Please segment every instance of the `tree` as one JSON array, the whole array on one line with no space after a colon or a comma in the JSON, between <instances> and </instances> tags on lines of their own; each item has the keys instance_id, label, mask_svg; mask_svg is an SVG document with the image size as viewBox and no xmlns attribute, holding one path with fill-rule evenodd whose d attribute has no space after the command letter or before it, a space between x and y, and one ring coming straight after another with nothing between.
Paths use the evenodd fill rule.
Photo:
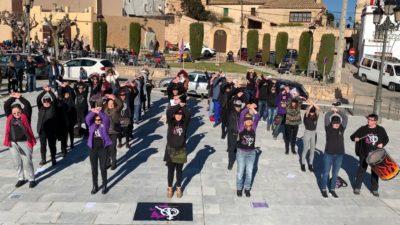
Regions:
<instances>
[{"instance_id":1,"label":"tree","mask_svg":"<svg viewBox=\"0 0 400 225\"><path fill-rule=\"evenodd\" d=\"M267 34L264 34L263 39L263 46L262 59L263 63L267 64L269 62L270 48L270 41L271 37L269 33L265 33Z\"/></svg>"},{"instance_id":2,"label":"tree","mask_svg":"<svg viewBox=\"0 0 400 225\"><path fill-rule=\"evenodd\" d=\"M61 19L57 21L53 21L53 16L51 13L48 18L44 16L44 21L46 25L50 28L52 37L54 44L55 56L57 60L59 57L59 49L60 39L59 41L60 36L64 33L67 28L71 26L76 26L76 23L77 19L71 20L69 19L69 15L67 14Z\"/></svg>"},{"instance_id":3,"label":"tree","mask_svg":"<svg viewBox=\"0 0 400 225\"><path fill-rule=\"evenodd\" d=\"M327 22L327 26L334 26L334 22L335 18L334 14L329 12L329 11L326 12Z\"/></svg>"},{"instance_id":4,"label":"tree","mask_svg":"<svg viewBox=\"0 0 400 225\"><path fill-rule=\"evenodd\" d=\"M321 43L318 55L317 56L317 62L319 73L324 75L323 76L324 80L325 80L325 74L329 74L332 68L334 59L335 51L335 36L332 34L324 34L321 39ZM326 65L324 62L326 59Z\"/></svg>"},{"instance_id":5,"label":"tree","mask_svg":"<svg viewBox=\"0 0 400 225\"><path fill-rule=\"evenodd\" d=\"M129 48L135 50L133 51L137 54L139 54L140 50L141 40L141 27L139 23L135 23L133 21L130 25L129 36Z\"/></svg>"},{"instance_id":6,"label":"tree","mask_svg":"<svg viewBox=\"0 0 400 225\"><path fill-rule=\"evenodd\" d=\"M22 15L20 15L14 12L10 12L6 10L5 10L1 12L0 13L0 23L3 22L3 24L10 27L12 31L13 37L17 40L22 42L23 51L25 51L27 42L30 37L28 37L27 23L29 23L29 31L38 26L38 22L35 19L35 17L31 18L28 19L25 13L22 13Z\"/></svg>"},{"instance_id":7,"label":"tree","mask_svg":"<svg viewBox=\"0 0 400 225\"><path fill-rule=\"evenodd\" d=\"M182 0L181 3L182 10L183 10L186 16L190 17L199 21L213 21L213 22L217 21L217 20L216 16L209 11L205 10L205 8L201 1L202 0Z\"/></svg>"},{"instance_id":8,"label":"tree","mask_svg":"<svg viewBox=\"0 0 400 225\"><path fill-rule=\"evenodd\" d=\"M298 63L300 70L305 71L307 70L311 55L311 54L313 47L313 37L311 32L307 31L301 34L299 42L299 48Z\"/></svg>"},{"instance_id":9,"label":"tree","mask_svg":"<svg viewBox=\"0 0 400 225\"><path fill-rule=\"evenodd\" d=\"M104 52L106 51L107 39L107 23L103 21L99 21L101 22L94 22L93 25L93 46L95 50L100 52Z\"/></svg>"},{"instance_id":10,"label":"tree","mask_svg":"<svg viewBox=\"0 0 400 225\"><path fill-rule=\"evenodd\" d=\"M284 58L287 53L288 37L288 33L286 32L279 32L277 35L275 46L276 54L275 60L275 64L278 65Z\"/></svg>"},{"instance_id":11,"label":"tree","mask_svg":"<svg viewBox=\"0 0 400 225\"><path fill-rule=\"evenodd\" d=\"M190 47L191 53L193 58L196 59L200 58L203 44L204 34L204 25L201 23L193 23L191 24L190 25Z\"/></svg>"},{"instance_id":12,"label":"tree","mask_svg":"<svg viewBox=\"0 0 400 225\"><path fill-rule=\"evenodd\" d=\"M258 51L259 42L259 38L258 31L256 30L249 30L247 34L247 43L248 59L249 61L253 61L255 58Z\"/></svg>"}]
</instances>

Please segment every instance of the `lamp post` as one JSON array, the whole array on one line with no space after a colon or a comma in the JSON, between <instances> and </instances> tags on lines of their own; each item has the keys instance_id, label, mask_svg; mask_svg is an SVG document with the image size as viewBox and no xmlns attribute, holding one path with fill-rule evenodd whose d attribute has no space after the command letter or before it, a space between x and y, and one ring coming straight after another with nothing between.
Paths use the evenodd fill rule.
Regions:
<instances>
[{"instance_id":1,"label":"lamp post","mask_svg":"<svg viewBox=\"0 0 400 225\"><path fill-rule=\"evenodd\" d=\"M100 57L101 59L103 55L102 52L102 25L103 24L99 23L99 45ZM104 16L101 14L100 13L97 17L97 21L100 22L104 19Z\"/></svg>"},{"instance_id":2,"label":"lamp post","mask_svg":"<svg viewBox=\"0 0 400 225\"><path fill-rule=\"evenodd\" d=\"M313 50L312 52L313 44L313 34L316 28L314 25L310 25L312 26L309 26L309 32L311 36L310 38L309 49L309 58L307 68L307 72L306 76L307 78L310 72L310 66L312 54Z\"/></svg>"},{"instance_id":3,"label":"lamp post","mask_svg":"<svg viewBox=\"0 0 400 225\"><path fill-rule=\"evenodd\" d=\"M27 33L26 40L27 38L26 43L28 47L27 49L28 51L28 55L32 54L31 53L30 33L30 11L33 0L24 0L25 11L26 15L25 17L26 21L25 20L26 28L26 35ZM24 48L25 50L25 45Z\"/></svg>"},{"instance_id":4,"label":"lamp post","mask_svg":"<svg viewBox=\"0 0 400 225\"><path fill-rule=\"evenodd\" d=\"M381 119L382 91L382 83L385 66L386 47L387 47L388 32L398 30L399 26L400 18L400 6L397 7L396 0L386 0L383 9L382 9L380 5L378 0L378 7L374 10L373 15L373 21L376 27L376 32L380 33L383 32L383 43L381 57L380 55L381 62L378 84L374 101L374 106L373 111L377 116L378 114L380 121ZM392 22L390 18L391 15L394 15L395 23ZM385 14L386 17L384 21L381 25L382 19Z\"/></svg>"}]
</instances>

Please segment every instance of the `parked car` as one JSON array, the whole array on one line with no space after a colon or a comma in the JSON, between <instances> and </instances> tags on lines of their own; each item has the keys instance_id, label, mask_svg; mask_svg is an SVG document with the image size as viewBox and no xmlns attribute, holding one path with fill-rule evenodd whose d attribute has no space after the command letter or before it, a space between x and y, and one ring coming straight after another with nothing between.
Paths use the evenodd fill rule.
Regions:
<instances>
[{"instance_id":1,"label":"parked car","mask_svg":"<svg viewBox=\"0 0 400 225\"><path fill-rule=\"evenodd\" d=\"M47 74L46 70L48 63L42 55L32 55L33 59L35 60L37 64L36 73L38 79L45 79L47 78ZM0 68L3 75L5 74L7 67L8 63L15 60L18 53L6 53L8 54L1 55L0 58ZM27 60L29 54L25 53L20 53L21 59L26 60ZM3 78L5 77L4 75Z\"/></svg>"},{"instance_id":2,"label":"parked car","mask_svg":"<svg viewBox=\"0 0 400 225\"><path fill-rule=\"evenodd\" d=\"M195 72L191 72L188 74L189 80L189 84L187 93L193 95L195 95L205 97L208 95L207 84L208 84L208 80L204 72L200 71L193 71ZM162 92L166 92L167 87L170 83L175 77L169 77L162 79L159 83L159 88L160 88Z\"/></svg>"},{"instance_id":3,"label":"parked car","mask_svg":"<svg viewBox=\"0 0 400 225\"><path fill-rule=\"evenodd\" d=\"M381 66L381 61L379 57L369 55L365 55L360 62L359 70L358 71L358 75L361 81L365 82L370 81L377 83L379 79L379 75ZM384 68L384 72L382 81L382 85L386 86L390 91L396 91L400 90L400 60L394 58L390 58L385 61Z\"/></svg>"},{"instance_id":4,"label":"parked car","mask_svg":"<svg viewBox=\"0 0 400 225\"><path fill-rule=\"evenodd\" d=\"M215 49L210 48L203 44L201 52L201 55L204 57L211 57L215 55L216 53ZM186 51L190 51L190 43L186 43L184 47L185 52Z\"/></svg>"},{"instance_id":5,"label":"parked car","mask_svg":"<svg viewBox=\"0 0 400 225\"><path fill-rule=\"evenodd\" d=\"M78 58L65 62L63 65L64 71L64 75L63 79L66 80L70 80L75 81L79 80L80 70L81 66L82 67L87 71L88 77L90 74L97 73L102 74L107 72L108 69L112 69L118 74L113 63L108 60L104 59L90 58Z\"/></svg>"}]
</instances>

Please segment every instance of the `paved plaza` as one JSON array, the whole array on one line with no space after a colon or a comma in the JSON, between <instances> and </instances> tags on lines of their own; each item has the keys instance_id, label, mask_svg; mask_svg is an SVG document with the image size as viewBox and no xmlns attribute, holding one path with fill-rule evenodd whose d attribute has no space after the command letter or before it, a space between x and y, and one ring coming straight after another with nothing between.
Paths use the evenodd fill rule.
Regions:
<instances>
[{"instance_id":1,"label":"paved plaza","mask_svg":"<svg viewBox=\"0 0 400 225\"><path fill-rule=\"evenodd\" d=\"M118 168L114 171L108 170L109 192L105 195L100 194L90 195L92 184L88 150L83 140L76 140L76 146L65 159L59 158L57 167L47 165L39 169L40 154L39 143L34 148L34 162L38 184L36 188L29 190L28 185L15 189L16 177L10 152L3 145L0 150L0 224L196 224L219 225L304 225L345 224L349 225L386 224L400 224L400 178L380 183L380 198L373 197L368 189L370 174L366 176L367 186L363 186L360 196L355 196L350 185L354 180L358 161L354 152L354 145L349 138L350 134L366 122L365 118L349 116L349 124L345 136L346 154L339 176L348 182L350 186L338 189L339 199L322 199L318 185L321 176L322 162L322 153L325 142L325 135L320 116L317 147L319 151L315 158L316 173L301 172L298 155L284 155L284 143L281 136L275 142L267 131L265 122L260 122L255 145L259 147L254 181L251 198L236 198L235 180L236 164L231 172L227 170L226 140L220 140L221 133L220 127L214 128L208 120L205 101L193 98L189 100L193 118L191 122L187 148L190 153L184 169L184 195L182 199L166 199L167 171L163 158L166 141L166 125L159 119L164 115L167 102L166 98L155 92L152 109L145 114L145 119L134 131L134 138L129 149L123 148L118 150ZM155 222L133 221L133 216L138 202L174 202L193 203L194 222ZM400 163L400 122L383 120L383 124L387 130L390 140L386 150ZM3 140L5 120L3 108L1 106L0 117L0 135ZM36 132L37 110L35 106L33 112L32 126ZM23 94L36 106L36 94ZM254 208L252 203L267 203L268 207ZM304 128L302 125L298 135L300 144ZM1 105L7 99L0 99Z\"/></svg>"}]
</instances>

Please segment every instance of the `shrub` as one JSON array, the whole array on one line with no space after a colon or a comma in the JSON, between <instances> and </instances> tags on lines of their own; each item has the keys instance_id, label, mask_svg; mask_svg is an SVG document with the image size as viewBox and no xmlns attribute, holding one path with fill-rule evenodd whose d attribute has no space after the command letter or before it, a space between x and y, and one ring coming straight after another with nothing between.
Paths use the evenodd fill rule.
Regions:
<instances>
[{"instance_id":1,"label":"shrub","mask_svg":"<svg viewBox=\"0 0 400 225\"><path fill-rule=\"evenodd\" d=\"M247 34L247 42L248 60L250 61L254 60L256 56L258 50L259 42L259 35L257 30L249 30Z\"/></svg>"},{"instance_id":2,"label":"shrub","mask_svg":"<svg viewBox=\"0 0 400 225\"><path fill-rule=\"evenodd\" d=\"M104 52L106 51L107 39L107 23L103 21L99 22L94 22L93 25L93 46L96 51ZM101 44L100 42L101 40Z\"/></svg>"},{"instance_id":3,"label":"shrub","mask_svg":"<svg viewBox=\"0 0 400 225\"><path fill-rule=\"evenodd\" d=\"M284 58L287 53L288 37L288 33L286 32L279 32L277 35L275 46L276 56L275 60L275 64L278 65Z\"/></svg>"},{"instance_id":4,"label":"shrub","mask_svg":"<svg viewBox=\"0 0 400 225\"><path fill-rule=\"evenodd\" d=\"M313 40L312 33L308 32L303 32L300 37L299 44L299 50L298 61L299 69L303 71L307 70L308 65L310 60L310 55L312 51L313 47Z\"/></svg>"},{"instance_id":5,"label":"shrub","mask_svg":"<svg viewBox=\"0 0 400 225\"><path fill-rule=\"evenodd\" d=\"M129 35L129 48L135 50L133 51L137 54L139 54L140 50L141 40L141 27L139 23L136 23L132 22L131 24L130 22Z\"/></svg>"},{"instance_id":6,"label":"shrub","mask_svg":"<svg viewBox=\"0 0 400 225\"><path fill-rule=\"evenodd\" d=\"M325 65L325 74L328 74L332 68L334 59L335 51L335 36L332 34L324 34L321 39L321 43L318 55L317 56L317 61L318 69L321 74L323 74ZM327 63L328 64L324 65L324 60L326 58L327 59Z\"/></svg>"},{"instance_id":7,"label":"shrub","mask_svg":"<svg viewBox=\"0 0 400 225\"><path fill-rule=\"evenodd\" d=\"M196 59L200 58L203 44L204 34L204 25L201 23L193 23L191 24L190 25L190 47L191 53L193 58Z\"/></svg>"},{"instance_id":8,"label":"shrub","mask_svg":"<svg viewBox=\"0 0 400 225\"><path fill-rule=\"evenodd\" d=\"M262 60L264 64L265 62L265 64L269 62L270 48L270 41L271 37L270 34L266 33L265 35L264 33L263 40L263 45Z\"/></svg>"}]
</instances>

